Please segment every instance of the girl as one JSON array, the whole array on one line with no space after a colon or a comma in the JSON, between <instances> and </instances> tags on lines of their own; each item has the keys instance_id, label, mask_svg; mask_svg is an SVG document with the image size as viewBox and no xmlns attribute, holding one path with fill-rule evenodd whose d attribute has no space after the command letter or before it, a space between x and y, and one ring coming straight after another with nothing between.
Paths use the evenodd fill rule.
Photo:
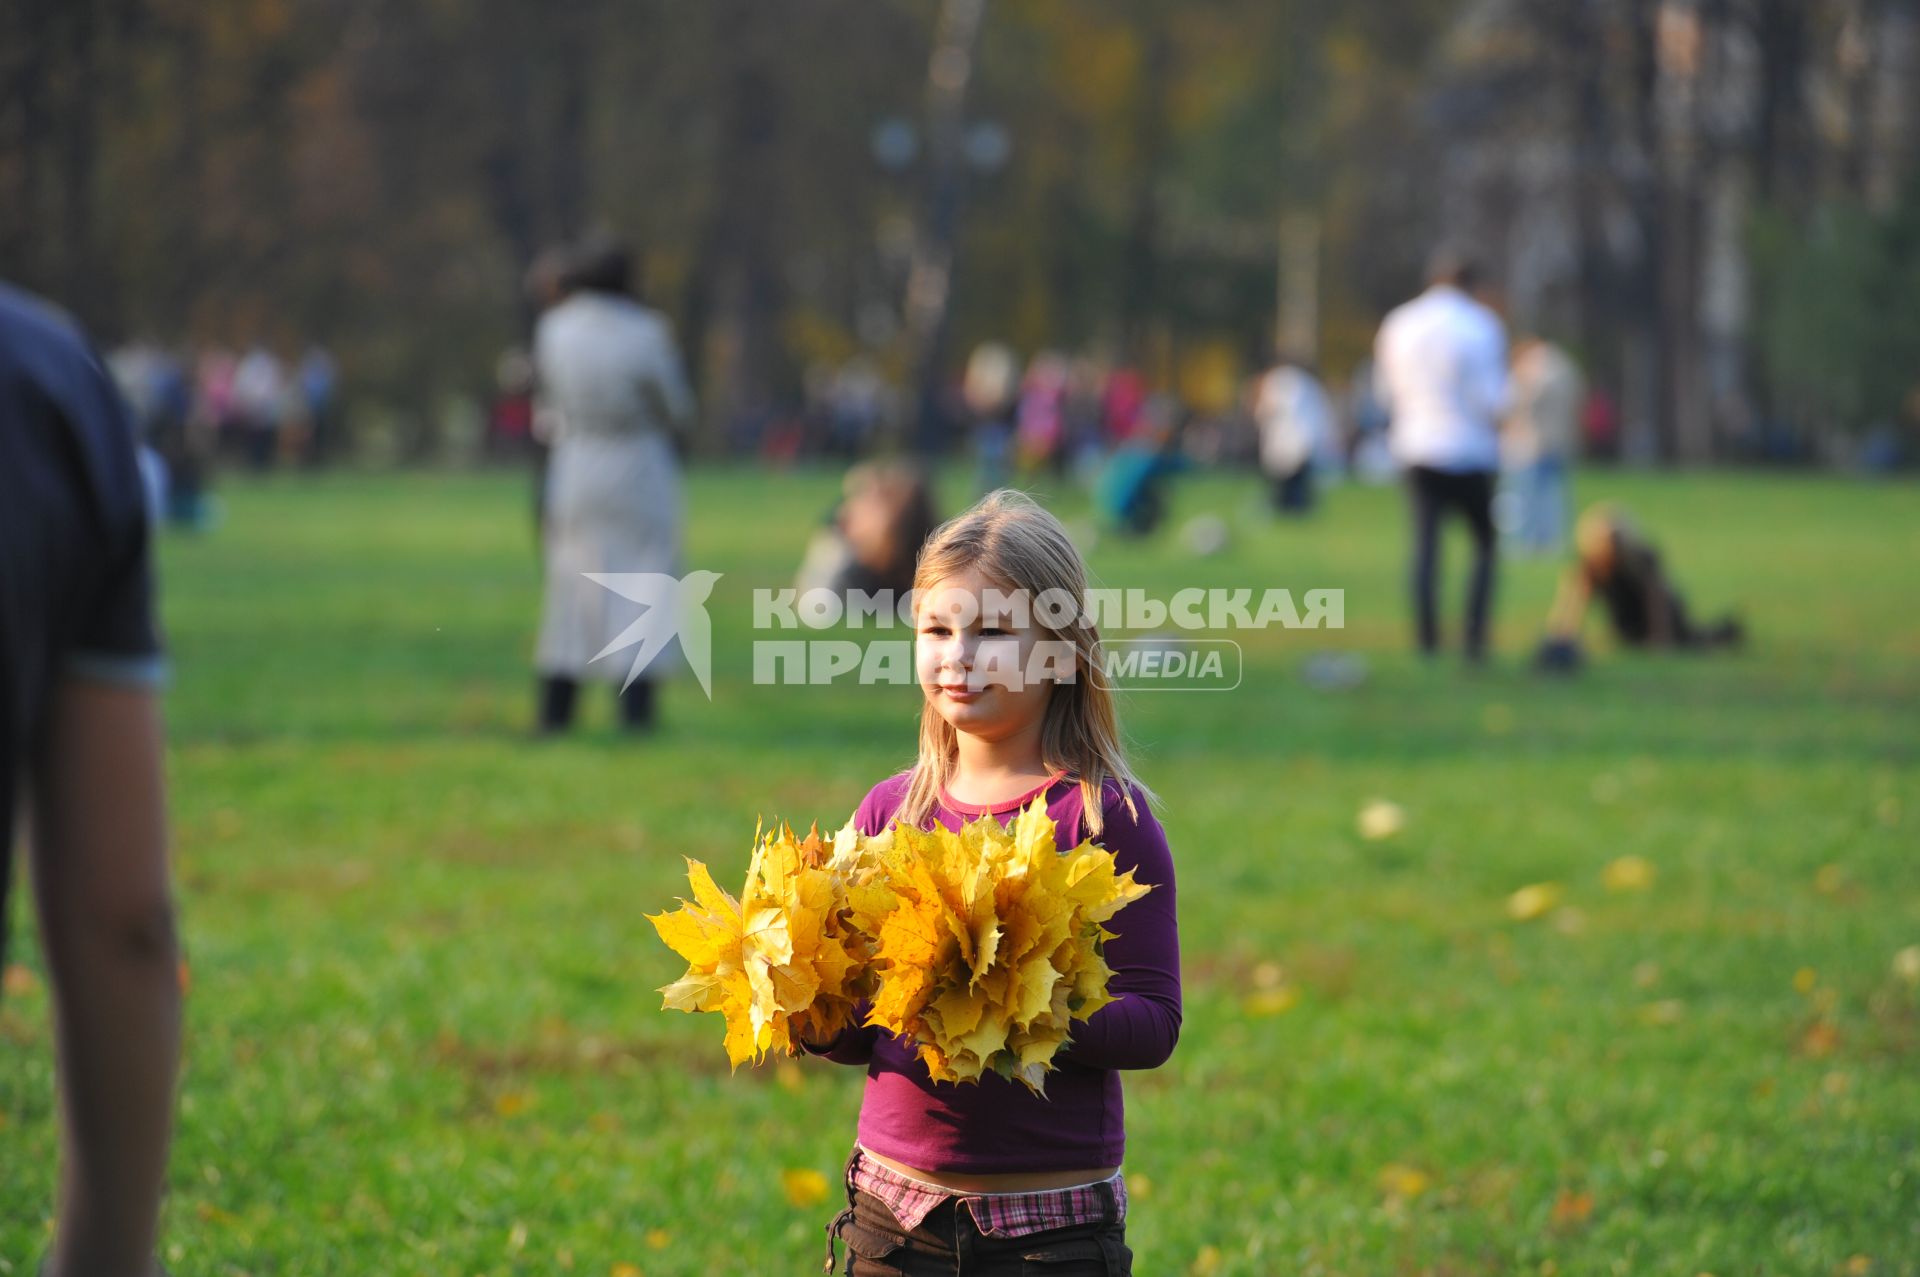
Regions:
<instances>
[{"instance_id":1,"label":"girl","mask_svg":"<svg viewBox=\"0 0 1920 1277\"><path fill-rule=\"evenodd\" d=\"M868 1069L856 1144L845 1171L849 1205L829 1226L825 1272L835 1267L835 1240L846 1241L848 1274L1129 1274L1131 1255L1124 1242L1122 1069L1157 1068L1177 1042L1181 1011L1174 875L1167 842L1123 756L1111 695L1097 668L1098 631L1084 613L1086 570L1059 521L1021 494L1001 490L935 531L920 553L915 579L916 670L924 696L917 764L874 787L854 815L861 832L875 835L895 820L954 828L988 813L1003 821L1042 794L1062 849L1091 837L1153 891L1115 917L1106 951L1116 1000L1077 1025L1047 1078L1045 1098L990 1072L975 1084L934 1084L910 1044L874 1027L854 1028L808 1050ZM1039 655L1064 652L1054 679L1027 678ZM1073 600L1066 612L1039 607L1042 598Z\"/></svg>"}]
</instances>

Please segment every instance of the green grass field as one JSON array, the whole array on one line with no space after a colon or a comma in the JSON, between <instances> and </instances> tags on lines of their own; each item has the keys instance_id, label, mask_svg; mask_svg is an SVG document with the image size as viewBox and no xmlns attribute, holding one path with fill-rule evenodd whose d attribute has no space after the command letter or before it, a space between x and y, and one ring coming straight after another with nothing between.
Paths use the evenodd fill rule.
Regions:
<instances>
[{"instance_id":1,"label":"green grass field","mask_svg":"<svg viewBox=\"0 0 1920 1277\"><path fill-rule=\"evenodd\" d=\"M1556 567L1533 561L1502 567L1497 663L1478 673L1406 656L1402 508L1396 492L1338 489L1311 524L1270 522L1251 478L1198 478L1181 489L1174 522L1213 509L1234 528L1225 553L1191 560L1177 537L1096 546L1091 567L1107 586L1344 587L1347 629L1247 633L1245 682L1232 694L1134 694L1122 714L1180 865L1187 1004L1182 1044L1168 1067L1128 1078L1132 1242L1142 1274L1920 1274L1920 988L1896 970L1896 953L1920 943L1920 579L1920 505L1914 489L1799 477L1588 475L1580 495L1620 497L1657 533L1698 611L1741 606L1754 639L1743 654L1709 659L1608 653L1576 681L1546 682L1525 671ZM813 1060L727 1074L717 1018L662 1013L656 989L679 971L641 914L673 903L690 854L738 875L758 817L841 823L871 783L909 761L918 694L908 688L754 686L750 589L785 584L838 478L704 470L690 480L690 566L716 569L714 699L683 678L666 691L664 731L639 744L619 738L602 695L572 740L527 740L538 577L523 480L495 474L282 479L227 488L225 527L163 547L165 611L177 676L169 701L174 843L191 972L185 1069L163 1251L178 1277L369 1274L783 1275L817 1272L832 1201L791 1201L782 1172L817 1171L836 1189L859 1100L858 1074ZM45 974L28 924L0 1008L0 1273L28 1273L47 1236L55 1145ZM1300 674L1309 656L1337 648L1367 660L1361 687L1316 691ZM1534 882L1563 885L1561 905L1527 922L1509 917L1509 895ZM1407 813L1397 837L1363 839L1355 817L1374 798ZM1624 854L1652 862L1650 889L1609 892L1602 870ZM1452 543L1447 598L1457 616L1465 545Z\"/></svg>"}]
</instances>

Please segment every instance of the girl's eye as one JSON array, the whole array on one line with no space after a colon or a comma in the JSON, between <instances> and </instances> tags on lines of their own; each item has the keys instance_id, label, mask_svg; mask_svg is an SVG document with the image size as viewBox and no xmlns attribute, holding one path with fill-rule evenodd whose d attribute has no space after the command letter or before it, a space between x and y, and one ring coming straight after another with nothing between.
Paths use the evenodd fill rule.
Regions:
<instances>
[{"instance_id":1,"label":"girl's eye","mask_svg":"<svg viewBox=\"0 0 1920 1277\"><path fill-rule=\"evenodd\" d=\"M981 633L983 637L1001 636L1005 636L1010 632L1002 628L989 626L982 628Z\"/></svg>"},{"instance_id":2,"label":"girl's eye","mask_svg":"<svg viewBox=\"0 0 1920 1277\"><path fill-rule=\"evenodd\" d=\"M921 633L931 636L938 637L945 637L949 632L946 626L937 624L930 624L922 627Z\"/></svg>"}]
</instances>

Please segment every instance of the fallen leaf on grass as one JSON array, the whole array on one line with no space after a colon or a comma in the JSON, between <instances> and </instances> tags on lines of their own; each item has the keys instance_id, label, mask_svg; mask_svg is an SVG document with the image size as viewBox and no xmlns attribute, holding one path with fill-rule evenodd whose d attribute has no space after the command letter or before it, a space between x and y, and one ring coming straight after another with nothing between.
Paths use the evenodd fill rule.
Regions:
<instances>
[{"instance_id":1,"label":"fallen leaf on grass","mask_svg":"<svg viewBox=\"0 0 1920 1277\"><path fill-rule=\"evenodd\" d=\"M1892 971L1895 976L1909 984L1920 985L1920 944L1901 949L1895 954L1892 964Z\"/></svg>"},{"instance_id":2,"label":"fallen leaf on grass","mask_svg":"<svg viewBox=\"0 0 1920 1277\"><path fill-rule=\"evenodd\" d=\"M642 1271L637 1265L622 1262L614 1264L610 1270L609 1277L645 1277Z\"/></svg>"},{"instance_id":3,"label":"fallen leaf on grass","mask_svg":"<svg viewBox=\"0 0 1920 1277\"><path fill-rule=\"evenodd\" d=\"M1294 1008L1301 1001L1297 987L1283 986L1278 988L1262 990L1248 996L1243 1002L1243 1011L1250 1017L1261 1018L1280 1015Z\"/></svg>"},{"instance_id":4,"label":"fallen leaf on grass","mask_svg":"<svg viewBox=\"0 0 1920 1277\"><path fill-rule=\"evenodd\" d=\"M1652 885L1657 874L1651 862L1639 855L1626 855L1611 861L1602 871L1602 882L1607 891L1618 893L1648 890Z\"/></svg>"},{"instance_id":5,"label":"fallen leaf on grass","mask_svg":"<svg viewBox=\"0 0 1920 1277\"><path fill-rule=\"evenodd\" d=\"M1357 819L1357 829L1362 838L1372 841L1382 840L1396 835L1406 827L1406 813L1398 804L1382 799L1368 801L1361 809Z\"/></svg>"},{"instance_id":6,"label":"fallen leaf on grass","mask_svg":"<svg viewBox=\"0 0 1920 1277\"><path fill-rule=\"evenodd\" d=\"M1831 1021L1817 1019L1803 1034L1800 1044L1801 1052L1811 1058L1824 1058L1830 1055L1838 1048L1840 1037L1838 1029Z\"/></svg>"},{"instance_id":7,"label":"fallen leaf on grass","mask_svg":"<svg viewBox=\"0 0 1920 1277\"><path fill-rule=\"evenodd\" d=\"M504 1118L513 1118L525 1111L530 1106L530 1097L524 1092L504 1092L494 1099L494 1107L495 1113Z\"/></svg>"},{"instance_id":8,"label":"fallen leaf on grass","mask_svg":"<svg viewBox=\"0 0 1920 1277\"><path fill-rule=\"evenodd\" d=\"M1564 888L1557 882L1544 882L1524 886L1512 893L1506 901L1506 911L1509 917L1516 921L1532 921L1544 916L1559 904L1564 894Z\"/></svg>"},{"instance_id":9,"label":"fallen leaf on grass","mask_svg":"<svg viewBox=\"0 0 1920 1277\"><path fill-rule=\"evenodd\" d=\"M1376 1182L1380 1191L1388 1196L1408 1200L1418 1197L1428 1190L1432 1183L1431 1177L1424 1171L1409 1165L1391 1162L1380 1171Z\"/></svg>"},{"instance_id":10,"label":"fallen leaf on grass","mask_svg":"<svg viewBox=\"0 0 1920 1277\"><path fill-rule=\"evenodd\" d=\"M782 1188L789 1202L797 1208L810 1208L820 1204L826 1200L828 1193L828 1181L821 1172L808 1168L782 1170L781 1175Z\"/></svg>"},{"instance_id":11,"label":"fallen leaf on grass","mask_svg":"<svg viewBox=\"0 0 1920 1277\"><path fill-rule=\"evenodd\" d=\"M650 1249L657 1251L665 1250L671 1245L672 1237L668 1231L660 1228L652 1228L645 1234L645 1242Z\"/></svg>"},{"instance_id":12,"label":"fallen leaf on grass","mask_svg":"<svg viewBox=\"0 0 1920 1277\"><path fill-rule=\"evenodd\" d=\"M1792 981L1794 989L1803 995L1812 992L1817 982L1817 971L1810 967L1802 967L1796 971Z\"/></svg>"},{"instance_id":13,"label":"fallen leaf on grass","mask_svg":"<svg viewBox=\"0 0 1920 1277\"><path fill-rule=\"evenodd\" d=\"M1558 1229L1570 1229L1584 1224L1592 1214L1594 1202L1591 1192L1576 1192L1562 1188L1555 1201L1551 1213L1551 1224Z\"/></svg>"},{"instance_id":14,"label":"fallen leaf on grass","mask_svg":"<svg viewBox=\"0 0 1920 1277\"><path fill-rule=\"evenodd\" d=\"M1217 1246L1209 1244L1201 1248L1188 1270L1190 1277L1211 1277L1220 1270L1223 1260L1222 1254Z\"/></svg>"},{"instance_id":15,"label":"fallen leaf on grass","mask_svg":"<svg viewBox=\"0 0 1920 1277\"><path fill-rule=\"evenodd\" d=\"M29 995L37 988L38 982L33 972L22 964L9 964L0 975L0 993L8 997L24 997Z\"/></svg>"}]
</instances>

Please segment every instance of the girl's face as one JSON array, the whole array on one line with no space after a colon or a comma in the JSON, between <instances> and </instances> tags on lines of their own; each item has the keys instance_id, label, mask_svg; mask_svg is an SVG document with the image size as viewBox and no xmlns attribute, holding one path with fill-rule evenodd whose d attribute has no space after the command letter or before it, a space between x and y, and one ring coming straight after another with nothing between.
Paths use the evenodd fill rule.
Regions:
<instances>
[{"instance_id":1,"label":"girl's face","mask_svg":"<svg viewBox=\"0 0 1920 1277\"><path fill-rule=\"evenodd\" d=\"M1006 739L1039 721L1052 695L1052 679L1040 676L1043 664L1034 660L1035 646L1048 639L1045 631L1034 625L1030 606L1023 617L1002 595L1011 593L993 584L971 567L940 580L921 592L916 602L916 672L924 693L940 715L958 731L989 740Z\"/></svg>"}]
</instances>

